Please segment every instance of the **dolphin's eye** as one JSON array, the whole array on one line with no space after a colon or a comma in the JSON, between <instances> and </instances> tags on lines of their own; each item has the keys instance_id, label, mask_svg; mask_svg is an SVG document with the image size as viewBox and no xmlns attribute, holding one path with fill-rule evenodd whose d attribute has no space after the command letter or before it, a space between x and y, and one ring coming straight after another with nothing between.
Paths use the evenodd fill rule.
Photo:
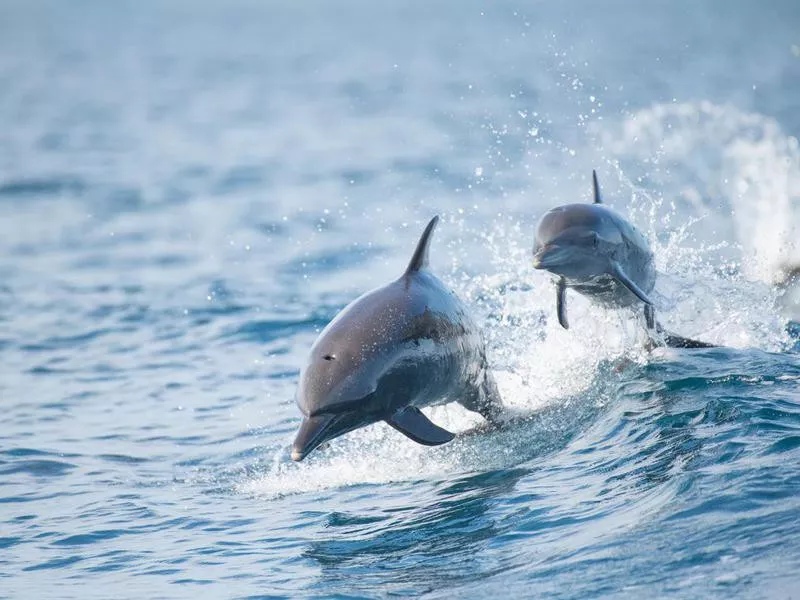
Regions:
<instances>
[{"instance_id":1,"label":"dolphin's eye","mask_svg":"<svg viewBox=\"0 0 800 600\"><path fill-rule=\"evenodd\" d=\"M329 361L335 360L336 356L332 354L327 354L323 356L323 358L324 360Z\"/></svg>"}]
</instances>

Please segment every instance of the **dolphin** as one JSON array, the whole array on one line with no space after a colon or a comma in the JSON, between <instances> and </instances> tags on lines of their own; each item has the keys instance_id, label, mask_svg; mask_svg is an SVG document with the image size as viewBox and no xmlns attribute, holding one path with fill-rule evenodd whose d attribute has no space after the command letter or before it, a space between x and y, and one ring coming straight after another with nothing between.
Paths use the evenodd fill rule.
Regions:
<instances>
[{"instance_id":1,"label":"dolphin","mask_svg":"<svg viewBox=\"0 0 800 600\"><path fill-rule=\"evenodd\" d=\"M301 371L296 397L303 419L292 446L291 458L299 462L322 443L375 422L384 421L414 441L426 445L437 445L452 441L454 434L435 424L422 413L420 408L455 401L495 423L499 423L502 406L497 386L488 367L484 343L479 329L458 297L428 270L428 248L438 220L437 215L427 225L405 272L397 279L359 297L343 309L323 330L311 348L309 357Z\"/></svg>"},{"instance_id":2,"label":"dolphin","mask_svg":"<svg viewBox=\"0 0 800 600\"><path fill-rule=\"evenodd\" d=\"M568 329L566 290L571 288L607 308L636 308L643 305L647 331L652 344L686 348L712 347L712 345L666 332L656 320L653 302L650 297L656 283L656 273L653 254L645 237L627 220L603 204L596 171L592 171L594 203L590 204L570 204L557 207L545 213L538 223L533 252L533 267L549 271L556 276L556 303L558 320L562 327Z\"/></svg>"}]
</instances>

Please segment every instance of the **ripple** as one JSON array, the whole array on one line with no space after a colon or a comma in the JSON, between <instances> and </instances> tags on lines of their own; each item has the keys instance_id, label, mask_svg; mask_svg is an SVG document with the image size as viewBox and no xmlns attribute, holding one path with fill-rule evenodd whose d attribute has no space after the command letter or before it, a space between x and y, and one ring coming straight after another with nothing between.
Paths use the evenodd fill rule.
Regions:
<instances>
[{"instance_id":1,"label":"ripple","mask_svg":"<svg viewBox=\"0 0 800 600\"><path fill-rule=\"evenodd\" d=\"M51 542L54 546L82 546L94 544L117 538L123 535L132 533L126 530L101 530L86 534L68 536Z\"/></svg>"},{"instance_id":2,"label":"ripple","mask_svg":"<svg viewBox=\"0 0 800 600\"><path fill-rule=\"evenodd\" d=\"M12 462L6 466L0 468L0 475L8 475L25 474L37 477L57 477L65 475L77 468L77 465L63 461L49 460L39 459L41 460L25 460Z\"/></svg>"},{"instance_id":3,"label":"ripple","mask_svg":"<svg viewBox=\"0 0 800 600\"><path fill-rule=\"evenodd\" d=\"M281 272L287 274L314 274L332 272L340 273L349 268L354 268L383 255L387 254L387 248L379 246L348 245L315 254L307 254L301 258L288 262L282 267Z\"/></svg>"},{"instance_id":4,"label":"ripple","mask_svg":"<svg viewBox=\"0 0 800 600\"><path fill-rule=\"evenodd\" d=\"M132 327L118 327L114 328L99 328L80 334L69 336L52 336L35 343L19 345L20 349L29 352L39 352L84 346L100 338L116 333L130 333L136 330Z\"/></svg>"},{"instance_id":5,"label":"ripple","mask_svg":"<svg viewBox=\"0 0 800 600\"><path fill-rule=\"evenodd\" d=\"M773 443L765 452L767 454L777 454L794 451L800 448L800 435L794 435L785 437Z\"/></svg>"},{"instance_id":6,"label":"ripple","mask_svg":"<svg viewBox=\"0 0 800 600\"><path fill-rule=\"evenodd\" d=\"M289 337L300 331L315 330L323 328L331 319L326 315L322 316L312 316L301 319L278 319L250 321L236 327L227 329L220 337L257 343L265 343Z\"/></svg>"},{"instance_id":7,"label":"ripple","mask_svg":"<svg viewBox=\"0 0 800 600\"><path fill-rule=\"evenodd\" d=\"M149 462L150 459L142 457L137 457L125 455L113 454L102 454L97 456L99 459L113 463L130 464L139 464ZM109 439L108 437L104 439Z\"/></svg>"},{"instance_id":8,"label":"ripple","mask_svg":"<svg viewBox=\"0 0 800 600\"><path fill-rule=\"evenodd\" d=\"M22 542L24 540L20 537L0 537L0 548L10 548Z\"/></svg>"},{"instance_id":9,"label":"ripple","mask_svg":"<svg viewBox=\"0 0 800 600\"><path fill-rule=\"evenodd\" d=\"M4 182L0 182L0 197L5 196L10 198L27 197L36 197L49 196L61 194L80 195L87 189L86 183L79 179L71 177L50 177L52 178L30 179L18 179Z\"/></svg>"},{"instance_id":10,"label":"ripple","mask_svg":"<svg viewBox=\"0 0 800 600\"><path fill-rule=\"evenodd\" d=\"M69 556L53 559L34 565L23 567L22 571L28 572L41 570L60 569L67 567L84 559L83 557L71 555Z\"/></svg>"},{"instance_id":11,"label":"ripple","mask_svg":"<svg viewBox=\"0 0 800 600\"><path fill-rule=\"evenodd\" d=\"M4 597L206 596L491 598L496 597L740 598L792 596L800 570L797 521L800 510L800 325L772 307L779 295L759 261L778 262L795 239L800 179L797 140L794 4L731 6L722 18L704 3L661 3L649 7L556 3L528 6L463 6L459 3L319 5L244 3L98 3L87 11L62 3L13 3L0 20L0 281L0 396L4 410L0 438L0 541ZM499 429L454 405L429 410L434 421L458 433L454 442L434 449L417 445L383 423L352 432L296 464L287 452L300 415L291 401L300 367L314 337L347 302L405 264L424 218L442 213L430 265L468 304L487 335L488 353L511 416ZM655 244L662 320L678 332L736 347L643 353L626 313L595 310L577 293L569 297L573 328L563 331L553 317L553 288L546 276L529 268L533 223L554 204L588 199L592 167L601 170L609 205L629 216ZM741 81L752 82L764 114L744 113ZM695 91L698 102L649 103ZM640 38L618 36L620 23ZM728 107L702 100L725 97Z\"/></svg>"}]
</instances>

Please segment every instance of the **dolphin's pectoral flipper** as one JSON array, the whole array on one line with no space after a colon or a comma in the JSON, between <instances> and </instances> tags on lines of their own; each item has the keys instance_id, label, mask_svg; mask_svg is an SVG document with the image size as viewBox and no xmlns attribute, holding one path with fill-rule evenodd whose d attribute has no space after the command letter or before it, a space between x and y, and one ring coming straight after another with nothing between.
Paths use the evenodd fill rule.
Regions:
<instances>
[{"instance_id":1,"label":"dolphin's pectoral flipper","mask_svg":"<svg viewBox=\"0 0 800 600\"><path fill-rule=\"evenodd\" d=\"M632 293L645 303L645 304L652 305L653 303L645 293L630 279L617 262L612 261L611 264L610 274L622 284Z\"/></svg>"},{"instance_id":2,"label":"dolphin's pectoral flipper","mask_svg":"<svg viewBox=\"0 0 800 600\"><path fill-rule=\"evenodd\" d=\"M569 325L567 317L566 294L566 280L562 277L560 277L556 285L557 295L557 314L560 325L565 329L569 329Z\"/></svg>"},{"instance_id":3,"label":"dolphin's pectoral flipper","mask_svg":"<svg viewBox=\"0 0 800 600\"><path fill-rule=\"evenodd\" d=\"M425 416L418 408L412 406L408 406L386 419L388 424L414 441L421 444L431 446L443 444L452 440L456 435L436 425Z\"/></svg>"},{"instance_id":4,"label":"dolphin's pectoral flipper","mask_svg":"<svg viewBox=\"0 0 800 600\"><path fill-rule=\"evenodd\" d=\"M651 304L646 304L644 310L645 319L646 325L648 332L652 332L656 329L655 312L654 306Z\"/></svg>"}]
</instances>

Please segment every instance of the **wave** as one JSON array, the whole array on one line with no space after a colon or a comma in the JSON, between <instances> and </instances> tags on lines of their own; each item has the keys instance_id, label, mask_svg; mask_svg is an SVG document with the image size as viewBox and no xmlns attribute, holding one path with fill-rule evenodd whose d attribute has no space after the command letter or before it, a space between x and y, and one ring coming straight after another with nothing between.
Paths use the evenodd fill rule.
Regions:
<instances>
[{"instance_id":1,"label":"wave","mask_svg":"<svg viewBox=\"0 0 800 600\"><path fill-rule=\"evenodd\" d=\"M289 437L281 447L273 447L268 469L236 483L238 491L268 498L347 486L423 479L434 480L460 473L516 467L561 450L632 389L657 394L663 391L662 382L637 380L633 374L701 366L710 372L744 355L758 363L759 352L784 350L791 346L784 318L774 309L780 292L770 285L769 270L789 256L791 227L800 184L796 141L782 134L774 120L707 103L655 105L603 130L604 148L631 200L612 204L649 235L660 273L656 291L660 318L669 329L727 347L702 354L665 349L649 354L643 351L640 327L630 311L608 311L596 307L575 293L570 297L571 329L565 332L555 320L555 291L547 275L535 271L528 265L533 230L530 216L477 225L457 216L449 219L461 233L450 251L461 251L477 240L491 255L491 267L485 275L468 272L457 260L445 277L484 323L488 348L505 403L518 420L503 431L484 431L480 419L455 405L430 410L433 420L463 435L442 448L421 448L380 423L342 437L300 465L288 461ZM728 374L721 378L705 377L703 386L745 383ZM651 436L665 427L657 419L651 423ZM720 228L709 233L705 222L721 223ZM736 243L721 242L733 232ZM775 442L791 447L792 440Z\"/></svg>"}]
</instances>

